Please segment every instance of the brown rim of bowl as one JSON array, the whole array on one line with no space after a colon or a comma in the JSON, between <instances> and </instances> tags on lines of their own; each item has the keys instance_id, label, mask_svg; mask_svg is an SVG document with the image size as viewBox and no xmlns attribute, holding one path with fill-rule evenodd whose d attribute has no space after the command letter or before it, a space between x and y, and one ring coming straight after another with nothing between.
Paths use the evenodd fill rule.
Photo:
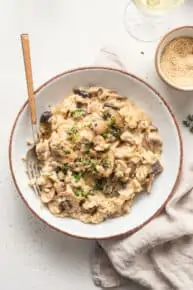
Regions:
<instances>
[{"instance_id":1,"label":"brown rim of bowl","mask_svg":"<svg viewBox=\"0 0 193 290\"><path fill-rule=\"evenodd\" d=\"M158 53L160 49L161 45L166 38L171 34L176 31L184 29L193 29L193 26L181 26L171 30L163 36L159 42L157 47L156 49L154 61L155 61L155 67L158 75L162 80L165 83L171 87L181 92L188 92L193 91L193 87L192 89L186 89L178 87L171 83L165 78L164 78L160 72L159 68L158 67Z\"/></svg>"},{"instance_id":2,"label":"brown rim of bowl","mask_svg":"<svg viewBox=\"0 0 193 290\"><path fill-rule=\"evenodd\" d=\"M32 209L20 190L15 177L12 164L12 144L14 131L18 120L21 114L28 103L28 101L25 102L19 111L14 122L11 132L9 143L9 164L12 177L16 188L20 196L29 209L42 221L46 224L53 229L72 237L77 238L89 240L104 240L117 237L121 237L127 234L131 234L135 232L151 221L155 217L160 214L163 209L174 193L178 183L180 176L182 166L183 156L183 146L182 139L178 123L172 111L167 103L159 93L149 84L138 77L132 74L125 71L108 67L96 67L90 66L92 67L83 67L66 71L62 73L55 76L47 81L36 90L35 93L36 94L47 85L56 79L64 75L75 72L89 69L93 70L97 69L101 69L118 72L133 78L137 80L146 86L156 94L161 100L167 108L171 115L176 126L178 134L180 145L180 163L175 183L171 192L165 201L159 209L149 218L144 222L138 226L123 233L111 236L105 237L94 237L94 238L78 236L71 234L51 225L43 219Z\"/></svg>"}]
</instances>

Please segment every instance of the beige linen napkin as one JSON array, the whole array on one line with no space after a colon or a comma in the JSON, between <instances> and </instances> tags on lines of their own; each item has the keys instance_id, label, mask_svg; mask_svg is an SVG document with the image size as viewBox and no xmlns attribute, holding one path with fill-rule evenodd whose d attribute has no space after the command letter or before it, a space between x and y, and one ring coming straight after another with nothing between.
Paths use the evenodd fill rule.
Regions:
<instances>
[{"instance_id":1,"label":"beige linen napkin","mask_svg":"<svg viewBox=\"0 0 193 290\"><path fill-rule=\"evenodd\" d=\"M92 262L92 274L95 285L102 288L107 288L120 286L126 283L126 289L142 289L165 290L177 289L182 290L193 290L193 171L191 160L191 155L187 156L185 154L181 178L177 190L161 214L137 232L123 238L118 238L105 241L98 241L95 246ZM97 64L124 68L123 64L115 54L103 48L97 60Z\"/></svg>"}]
</instances>

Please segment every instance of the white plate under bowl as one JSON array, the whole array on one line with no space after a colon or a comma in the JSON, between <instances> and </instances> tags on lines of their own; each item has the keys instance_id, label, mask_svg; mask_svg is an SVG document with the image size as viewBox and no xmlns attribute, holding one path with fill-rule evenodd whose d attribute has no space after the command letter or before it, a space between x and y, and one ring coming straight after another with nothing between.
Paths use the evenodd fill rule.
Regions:
<instances>
[{"instance_id":1,"label":"white plate under bowl","mask_svg":"<svg viewBox=\"0 0 193 290\"><path fill-rule=\"evenodd\" d=\"M52 215L46 208L42 206L39 199L28 185L28 180L25 165L21 158L27 152L26 139L32 139L28 102L26 102L17 115L11 134L9 150L10 167L14 182L21 196L27 205L39 218L52 227L62 232L76 237L88 239L105 239L136 231L159 213L169 199L173 192L180 173L182 161L182 144L179 130L174 116L166 103L152 87L137 77L128 73L110 68L94 67L76 69L60 74L47 82L36 91L36 97L37 113L39 117L43 111L47 110L49 105L53 105L61 101L63 97L69 94L73 87L88 85L93 84L116 90L120 93L129 97L152 118L155 125L159 128L160 134L164 144L162 157L164 169L163 173L158 177L153 186L151 194L145 194L139 195L134 204L130 213L118 218L110 219L100 224L95 225L89 224L85 224L79 221L68 218L59 218Z\"/></svg>"}]
</instances>

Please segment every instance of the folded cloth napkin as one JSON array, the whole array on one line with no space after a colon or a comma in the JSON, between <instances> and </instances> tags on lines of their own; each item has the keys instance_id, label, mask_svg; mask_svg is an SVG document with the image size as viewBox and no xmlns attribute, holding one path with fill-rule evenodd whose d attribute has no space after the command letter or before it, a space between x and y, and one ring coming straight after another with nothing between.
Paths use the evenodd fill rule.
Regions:
<instances>
[{"instance_id":1,"label":"folded cloth napkin","mask_svg":"<svg viewBox=\"0 0 193 290\"><path fill-rule=\"evenodd\" d=\"M142 289L165 290L178 289L183 290L189 290L193 289L193 171L192 164L189 156L185 156L180 181L175 193L166 206L162 213L157 217L138 231L128 236L102 241L98 241L93 252L92 267L92 274L95 285L102 288L106 288L117 287L126 284L126 289ZM101 65L112 66L126 69L115 53L112 53L103 48L96 63Z\"/></svg>"}]
</instances>

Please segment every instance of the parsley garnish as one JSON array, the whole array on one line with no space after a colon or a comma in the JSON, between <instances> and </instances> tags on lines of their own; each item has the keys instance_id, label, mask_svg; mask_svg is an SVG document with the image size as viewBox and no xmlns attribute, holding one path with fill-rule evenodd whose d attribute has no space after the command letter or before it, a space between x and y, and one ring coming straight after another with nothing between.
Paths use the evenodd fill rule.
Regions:
<instances>
[{"instance_id":1,"label":"parsley garnish","mask_svg":"<svg viewBox=\"0 0 193 290\"><path fill-rule=\"evenodd\" d=\"M69 167L67 163L66 163L62 165L62 169L66 171Z\"/></svg>"},{"instance_id":2,"label":"parsley garnish","mask_svg":"<svg viewBox=\"0 0 193 290\"><path fill-rule=\"evenodd\" d=\"M72 175L74 178L77 183L79 181L81 177L81 173L75 172L73 172Z\"/></svg>"},{"instance_id":3,"label":"parsley garnish","mask_svg":"<svg viewBox=\"0 0 193 290\"><path fill-rule=\"evenodd\" d=\"M72 113L72 117L75 119L78 119L82 117L84 114L85 116L85 111L82 109L77 109Z\"/></svg>"},{"instance_id":4,"label":"parsley garnish","mask_svg":"<svg viewBox=\"0 0 193 290\"><path fill-rule=\"evenodd\" d=\"M83 189L79 188L75 189L74 190L74 194L77 196L83 196L84 194L84 193Z\"/></svg>"},{"instance_id":5,"label":"parsley garnish","mask_svg":"<svg viewBox=\"0 0 193 290\"><path fill-rule=\"evenodd\" d=\"M69 150L64 150L64 153L68 155L72 152Z\"/></svg>"},{"instance_id":6,"label":"parsley garnish","mask_svg":"<svg viewBox=\"0 0 193 290\"><path fill-rule=\"evenodd\" d=\"M108 134L109 133L105 132L100 135L104 136L102 137L106 139L107 137L108 139Z\"/></svg>"},{"instance_id":7,"label":"parsley garnish","mask_svg":"<svg viewBox=\"0 0 193 290\"><path fill-rule=\"evenodd\" d=\"M74 126L73 127L69 129L67 133L68 133L72 141L72 142L76 142L79 136L78 132L78 128Z\"/></svg>"},{"instance_id":8,"label":"parsley garnish","mask_svg":"<svg viewBox=\"0 0 193 290\"><path fill-rule=\"evenodd\" d=\"M104 120L106 120L111 117L111 115L109 111L107 110L106 109L103 113L103 115L102 115Z\"/></svg>"}]
</instances>

